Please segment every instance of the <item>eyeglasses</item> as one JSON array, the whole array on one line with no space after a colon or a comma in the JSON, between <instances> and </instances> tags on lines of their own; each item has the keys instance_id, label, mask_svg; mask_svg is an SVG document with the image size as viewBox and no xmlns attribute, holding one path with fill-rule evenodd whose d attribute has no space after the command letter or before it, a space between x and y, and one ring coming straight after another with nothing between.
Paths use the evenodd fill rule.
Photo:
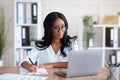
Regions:
<instances>
[{"instance_id":1,"label":"eyeglasses","mask_svg":"<svg viewBox=\"0 0 120 80\"><path fill-rule=\"evenodd\" d=\"M54 28L53 26L53 30L57 32L61 31L60 30L64 32L65 32L66 29L65 26L63 26L60 28L59 26L55 26Z\"/></svg>"}]
</instances>

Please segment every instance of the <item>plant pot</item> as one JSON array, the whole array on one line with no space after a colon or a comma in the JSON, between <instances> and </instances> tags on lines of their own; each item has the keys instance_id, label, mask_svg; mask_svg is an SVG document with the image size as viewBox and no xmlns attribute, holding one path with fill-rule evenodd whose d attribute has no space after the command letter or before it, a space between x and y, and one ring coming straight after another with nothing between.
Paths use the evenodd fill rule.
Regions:
<instances>
[{"instance_id":1,"label":"plant pot","mask_svg":"<svg viewBox=\"0 0 120 80\"><path fill-rule=\"evenodd\" d=\"M89 47L93 47L93 39L90 39L89 42Z\"/></svg>"},{"instance_id":2,"label":"plant pot","mask_svg":"<svg viewBox=\"0 0 120 80\"><path fill-rule=\"evenodd\" d=\"M3 66L3 60L0 60L0 66Z\"/></svg>"},{"instance_id":3,"label":"plant pot","mask_svg":"<svg viewBox=\"0 0 120 80\"><path fill-rule=\"evenodd\" d=\"M31 43L31 46L33 46L35 45L35 41L31 41L30 45Z\"/></svg>"},{"instance_id":4,"label":"plant pot","mask_svg":"<svg viewBox=\"0 0 120 80\"><path fill-rule=\"evenodd\" d=\"M93 39L88 39L90 40L86 40L84 44L84 46L85 48L83 49L88 49L90 47L91 47L95 46L93 44Z\"/></svg>"}]
</instances>

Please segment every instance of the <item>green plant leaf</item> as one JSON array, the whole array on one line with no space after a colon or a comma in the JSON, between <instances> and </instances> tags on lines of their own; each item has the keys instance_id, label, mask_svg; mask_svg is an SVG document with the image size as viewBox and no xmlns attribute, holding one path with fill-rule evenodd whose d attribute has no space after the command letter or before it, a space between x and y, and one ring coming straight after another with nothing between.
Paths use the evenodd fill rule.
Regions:
<instances>
[{"instance_id":1,"label":"green plant leaf","mask_svg":"<svg viewBox=\"0 0 120 80\"><path fill-rule=\"evenodd\" d=\"M4 18L4 11L3 7L0 6L0 60L3 53L4 43L4 33L5 29Z\"/></svg>"},{"instance_id":2,"label":"green plant leaf","mask_svg":"<svg viewBox=\"0 0 120 80\"><path fill-rule=\"evenodd\" d=\"M89 40L94 38L95 32L94 28L93 27L93 21L92 16L84 16L83 19L84 33L84 40L88 48Z\"/></svg>"}]
</instances>

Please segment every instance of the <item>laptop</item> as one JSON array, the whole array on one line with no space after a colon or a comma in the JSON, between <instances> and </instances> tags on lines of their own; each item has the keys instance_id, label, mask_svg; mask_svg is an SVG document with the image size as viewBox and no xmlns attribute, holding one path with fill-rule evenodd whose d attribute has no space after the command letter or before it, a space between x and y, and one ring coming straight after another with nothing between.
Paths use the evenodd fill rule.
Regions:
<instances>
[{"instance_id":1,"label":"laptop","mask_svg":"<svg viewBox=\"0 0 120 80\"><path fill-rule=\"evenodd\" d=\"M68 66L67 71L64 72L62 71L55 72L55 74L65 77L72 77L83 76L92 75L99 74L100 68L101 67L104 65L104 59L103 50L94 49L96 50L91 49L93 50L87 50L75 51L71 51L68 56L69 57L68 60Z\"/></svg>"}]
</instances>

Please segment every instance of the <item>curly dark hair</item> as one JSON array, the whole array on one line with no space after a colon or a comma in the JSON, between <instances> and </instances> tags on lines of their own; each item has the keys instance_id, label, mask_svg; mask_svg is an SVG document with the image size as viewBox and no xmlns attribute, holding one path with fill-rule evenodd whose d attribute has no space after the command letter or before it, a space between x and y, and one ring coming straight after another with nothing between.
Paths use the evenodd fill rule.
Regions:
<instances>
[{"instance_id":1,"label":"curly dark hair","mask_svg":"<svg viewBox=\"0 0 120 80\"><path fill-rule=\"evenodd\" d=\"M37 49L42 50L46 49L47 48L51 45L52 39L52 28L54 24L55 21L57 21L55 20L59 18L63 20L64 21L66 30L65 31L62 39L60 40L62 45L60 49L62 55L65 57L67 56L64 51L65 46L66 47L70 47L70 41L71 37L67 35L68 25L67 19L66 18L62 13L58 12L52 12L48 14L45 19L43 23L44 29L44 35L42 39L43 40L37 40L35 43L35 44L37 48Z\"/></svg>"}]
</instances>

